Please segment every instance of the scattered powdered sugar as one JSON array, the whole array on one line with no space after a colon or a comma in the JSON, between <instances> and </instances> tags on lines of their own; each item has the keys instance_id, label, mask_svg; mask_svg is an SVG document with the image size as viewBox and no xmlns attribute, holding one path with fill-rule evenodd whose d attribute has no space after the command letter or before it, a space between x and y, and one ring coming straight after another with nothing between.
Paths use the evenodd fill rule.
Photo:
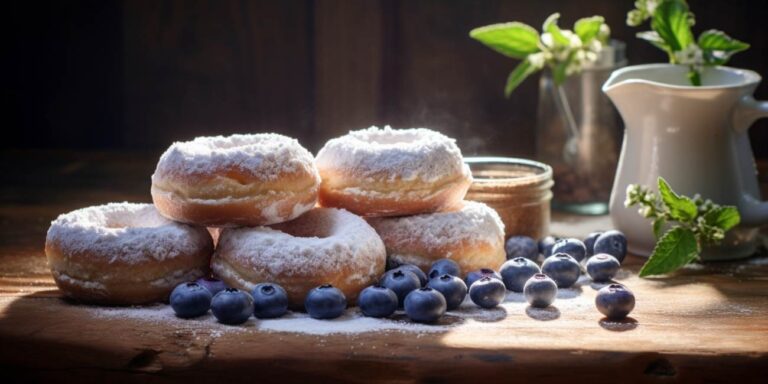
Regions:
<instances>
[{"instance_id":1,"label":"scattered powdered sugar","mask_svg":"<svg viewBox=\"0 0 768 384\"><path fill-rule=\"evenodd\" d=\"M59 281L63 282L67 284L75 286L79 286L85 289L90 290L106 291L105 285L99 282L93 281L86 281L78 279L73 278L67 274L54 271L53 273L55 278Z\"/></svg>"},{"instance_id":2,"label":"scattered powdered sugar","mask_svg":"<svg viewBox=\"0 0 768 384\"><path fill-rule=\"evenodd\" d=\"M211 240L209 235L205 229L175 222L161 216L152 204L140 204L123 202L83 208L61 215L52 222L47 234L47 243L56 244L66 258L93 257L106 259L109 263L118 262L134 264L152 260L160 261L173 258L183 254L196 253L200 248L208 246ZM71 258L72 263L78 261Z\"/></svg>"},{"instance_id":3,"label":"scattered powdered sugar","mask_svg":"<svg viewBox=\"0 0 768 384\"><path fill-rule=\"evenodd\" d=\"M259 134L237 134L229 136L199 137L187 142L174 142L162 155L158 163L153 179L157 177L191 176L217 174L225 174L232 169L258 180L272 181L287 173L301 171L312 174L317 174L311 153L299 144L296 139L273 133L261 133Z\"/></svg>"},{"instance_id":4,"label":"scattered powdered sugar","mask_svg":"<svg viewBox=\"0 0 768 384\"><path fill-rule=\"evenodd\" d=\"M373 126L369 128L350 132L344 136L332 139L318 152L316 164L320 170L337 171L357 175L357 178L379 181L413 180L418 179L425 182L434 182L447 177L455 177L470 172L463 162L460 150L453 140L438 132L423 128L395 130L386 125L383 129Z\"/></svg>"},{"instance_id":5,"label":"scattered powdered sugar","mask_svg":"<svg viewBox=\"0 0 768 384\"><path fill-rule=\"evenodd\" d=\"M369 218L368 221L380 235L389 249L399 249L410 243L416 242L426 248L429 253L444 248L446 244L459 244L467 241L473 243L482 242L494 244L503 244L504 238L504 226L497 212L483 203L470 201L464 201L462 207L458 210L416 215L412 216Z\"/></svg>"},{"instance_id":6,"label":"scattered powdered sugar","mask_svg":"<svg viewBox=\"0 0 768 384\"><path fill-rule=\"evenodd\" d=\"M191 319L183 319L176 317L170 305L156 305L146 307L86 307L88 312L96 318L128 319L156 324L167 324L183 326L196 326L213 328L212 335L217 336L233 332L276 332L297 333L313 335L346 334L356 334L369 332L394 331L423 333L428 332L442 332L446 330L445 326L414 323L408 320L384 319L372 318L363 316L357 308L348 308L341 317L330 320L320 320L311 318L306 313L290 312L278 319L259 319L251 318L242 325L230 326L218 323L215 317L209 312L202 316Z\"/></svg>"},{"instance_id":7,"label":"scattered powdered sugar","mask_svg":"<svg viewBox=\"0 0 768 384\"><path fill-rule=\"evenodd\" d=\"M371 226L361 218L343 209L327 208L316 208L292 221L268 227L242 228L228 228L221 231L217 248L212 265L215 274L227 274L225 263L240 265L246 269L261 271L270 276L294 277L336 274L343 270L364 272L368 276L377 274L375 265L381 265L385 257L384 244ZM351 272L347 279L351 281L361 278Z\"/></svg>"},{"instance_id":8,"label":"scattered powdered sugar","mask_svg":"<svg viewBox=\"0 0 768 384\"><path fill-rule=\"evenodd\" d=\"M356 309L348 309L341 317L330 320L322 320L314 319L303 313L292 313L282 318L257 321L257 329L261 331L302 333L314 335L337 334L352 334L370 332L387 331L385 330L416 332L420 333L445 331L445 327L426 325L403 320L384 319L365 317Z\"/></svg>"}]
</instances>

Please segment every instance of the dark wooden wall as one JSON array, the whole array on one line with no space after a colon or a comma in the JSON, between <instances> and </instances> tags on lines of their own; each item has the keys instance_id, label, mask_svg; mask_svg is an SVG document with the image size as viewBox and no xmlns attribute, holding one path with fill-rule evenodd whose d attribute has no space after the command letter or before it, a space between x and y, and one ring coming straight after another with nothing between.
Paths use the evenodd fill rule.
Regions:
<instances>
[{"instance_id":1,"label":"dark wooden wall","mask_svg":"<svg viewBox=\"0 0 768 384\"><path fill-rule=\"evenodd\" d=\"M297 137L312 150L317 150L327 139L349 130L376 124L431 127L457 137L465 153L476 153L532 156L538 82L531 78L508 100L502 96L503 83L514 62L487 49L466 36L470 28L493 22L519 20L538 26L550 12L561 11L566 26L579 17L597 14L606 16L615 37L627 41L630 63L663 61L662 53L633 37L636 30L624 26L625 12L632 7L632 0L469 1L419 0L312 1L308 0L270 1L73 0L69 1L15 1L4 6L3 35L3 102L7 116L3 148L162 148L174 141L205 134L274 131ZM735 57L731 64L768 74L768 2L740 0L725 2L690 0L698 20L697 29L717 27L752 44L752 49ZM752 128L753 146L760 157L768 157L768 120ZM768 84L758 88L757 98L768 99Z\"/></svg>"}]
</instances>

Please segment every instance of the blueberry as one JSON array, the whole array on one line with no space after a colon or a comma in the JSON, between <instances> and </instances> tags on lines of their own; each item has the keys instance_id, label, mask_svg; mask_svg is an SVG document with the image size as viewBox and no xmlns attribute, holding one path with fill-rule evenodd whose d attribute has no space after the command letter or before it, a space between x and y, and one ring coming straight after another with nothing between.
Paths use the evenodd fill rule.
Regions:
<instances>
[{"instance_id":1,"label":"blueberry","mask_svg":"<svg viewBox=\"0 0 768 384\"><path fill-rule=\"evenodd\" d=\"M549 306L555 299L558 290L557 285L551 278L544 274L539 273L532 276L526 283L524 287L524 293L527 301L532 307L545 308Z\"/></svg>"},{"instance_id":2,"label":"blueberry","mask_svg":"<svg viewBox=\"0 0 768 384\"><path fill-rule=\"evenodd\" d=\"M601 231L597 231L589 234L587 236L583 241L584 244L586 248L587 253L587 257L594 255L594 244L596 240L603 232Z\"/></svg>"},{"instance_id":3,"label":"blueberry","mask_svg":"<svg viewBox=\"0 0 768 384\"><path fill-rule=\"evenodd\" d=\"M459 265L454 261L450 259L444 258L445 259L440 259L432 263L428 275L430 279L446 274L461 277L461 269Z\"/></svg>"},{"instance_id":4,"label":"blueberry","mask_svg":"<svg viewBox=\"0 0 768 384\"><path fill-rule=\"evenodd\" d=\"M365 316L378 318L390 316L398 308L398 298L394 291L385 287L378 285L366 287L361 293L358 298L357 303L361 311Z\"/></svg>"},{"instance_id":5,"label":"blueberry","mask_svg":"<svg viewBox=\"0 0 768 384\"><path fill-rule=\"evenodd\" d=\"M459 277L447 274L431 279L427 286L440 292L445 298L447 305L447 310L452 310L458 308L466 296L467 292L467 287L464 281Z\"/></svg>"},{"instance_id":6,"label":"blueberry","mask_svg":"<svg viewBox=\"0 0 768 384\"><path fill-rule=\"evenodd\" d=\"M611 230L605 232L598 237L594 245L594 253L606 253L613 256L621 263L624 259L627 253L627 240L622 232L615 230Z\"/></svg>"},{"instance_id":7,"label":"blueberry","mask_svg":"<svg viewBox=\"0 0 768 384\"><path fill-rule=\"evenodd\" d=\"M254 316L258 318L276 318L282 316L287 312L288 304L288 297L286 291L279 285L271 283L260 283L255 286L252 292L252 296L254 301Z\"/></svg>"},{"instance_id":8,"label":"blueberry","mask_svg":"<svg viewBox=\"0 0 768 384\"><path fill-rule=\"evenodd\" d=\"M404 305L406 315L413 321L425 323L433 323L440 319L445 313L447 309L447 304L445 299L441 293L434 289L428 287L424 287L410 292L405 299Z\"/></svg>"},{"instance_id":9,"label":"blueberry","mask_svg":"<svg viewBox=\"0 0 768 384\"><path fill-rule=\"evenodd\" d=\"M593 281L600 282L610 281L617 273L620 267L619 261L614 257L610 255L600 253L602 254L597 254L588 259L586 266L587 272Z\"/></svg>"},{"instance_id":10,"label":"blueberry","mask_svg":"<svg viewBox=\"0 0 768 384\"><path fill-rule=\"evenodd\" d=\"M552 250L552 254L565 253L569 255L578 261L583 260L586 256L587 251L583 241L573 238L559 240L553 245Z\"/></svg>"},{"instance_id":11,"label":"blueberry","mask_svg":"<svg viewBox=\"0 0 768 384\"><path fill-rule=\"evenodd\" d=\"M538 245L540 253L546 258L552 254L552 247L558 239L558 238L551 236L547 236L539 241Z\"/></svg>"},{"instance_id":12,"label":"blueberry","mask_svg":"<svg viewBox=\"0 0 768 384\"><path fill-rule=\"evenodd\" d=\"M481 278L486 276L497 279L502 282L502 276L497 272L491 269L485 268L481 268L481 269L474 271L468 273L465 280L467 287L471 289L472 284Z\"/></svg>"},{"instance_id":13,"label":"blueberry","mask_svg":"<svg viewBox=\"0 0 768 384\"><path fill-rule=\"evenodd\" d=\"M339 317L345 310L347 303L345 295L338 289L329 284L325 284L311 290L307 295L305 301L305 309L311 318L320 319L331 319Z\"/></svg>"},{"instance_id":14,"label":"blueberry","mask_svg":"<svg viewBox=\"0 0 768 384\"><path fill-rule=\"evenodd\" d=\"M536 261L539 256L539 252L538 243L533 239L527 236L511 236L506 242L505 246L506 256L508 260L518 257L522 257Z\"/></svg>"},{"instance_id":15,"label":"blueberry","mask_svg":"<svg viewBox=\"0 0 768 384\"><path fill-rule=\"evenodd\" d=\"M209 291L201 285L195 282L189 282L178 285L171 293L169 301L172 308L178 317L185 318L190 318L200 316L206 313L209 309L211 305L212 296L210 291Z\"/></svg>"},{"instance_id":16,"label":"blueberry","mask_svg":"<svg viewBox=\"0 0 768 384\"><path fill-rule=\"evenodd\" d=\"M518 292L522 292L525 284L531 276L541 271L538 265L529 259L522 257L516 257L504 263L500 270L500 275L502 276L502 280L507 290Z\"/></svg>"},{"instance_id":17,"label":"blueberry","mask_svg":"<svg viewBox=\"0 0 768 384\"><path fill-rule=\"evenodd\" d=\"M420 286L425 286L429 280L426 273L421 269L417 266L412 264L401 264L398 268L414 273L420 281Z\"/></svg>"},{"instance_id":18,"label":"blueberry","mask_svg":"<svg viewBox=\"0 0 768 384\"><path fill-rule=\"evenodd\" d=\"M504 284L501 280L488 276L484 276L471 285L469 291L470 298L472 302L479 306L487 309L496 307L505 299L506 293L506 289Z\"/></svg>"},{"instance_id":19,"label":"blueberry","mask_svg":"<svg viewBox=\"0 0 768 384\"><path fill-rule=\"evenodd\" d=\"M211 303L211 311L220 323L232 325L241 324L248 320L253 313L253 298L246 292L232 288L227 288L214 296Z\"/></svg>"},{"instance_id":20,"label":"blueberry","mask_svg":"<svg viewBox=\"0 0 768 384\"><path fill-rule=\"evenodd\" d=\"M219 292L227 288L226 284L222 281L218 279L211 277L200 277L196 282L210 291L211 295L215 295Z\"/></svg>"},{"instance_id":21,"label":"blueberry","mask_svg":"<svg viewBox=\"0 0 768 384\"><path fill-rule=\"evenodd\" d=\"M634 309L635 303L635 298L633 293L621 284L610 284L600 289L597 294L595 301L597 309L604 315L610 319L623 319Z\"/></svg>"},{"instance_id":22,"label":"blueberry","mask_svg":"<svg viewBox=\"0 0 768 384\"><path fill-rule=\"evenodd\" d=\"M410 292L421 287L421 285L418 277L410 271L398 269L394 269L385 273L379 284L394 291L398 298L398 306L402 308L406 295Z\"/></svg>"},{"instance_id":23,"label":"blueberry","mask_svg":"<svg viewBox=\"0 0 768 384\"><path fill-rule=\"evenodd\" d=\"M563 253L558 253L546 259L542 265L542 272L554 280L559 288L567 288L572 286L578 279L581 271L579 263L574 258L567 254Z\"/></svg>"}]
</instances>

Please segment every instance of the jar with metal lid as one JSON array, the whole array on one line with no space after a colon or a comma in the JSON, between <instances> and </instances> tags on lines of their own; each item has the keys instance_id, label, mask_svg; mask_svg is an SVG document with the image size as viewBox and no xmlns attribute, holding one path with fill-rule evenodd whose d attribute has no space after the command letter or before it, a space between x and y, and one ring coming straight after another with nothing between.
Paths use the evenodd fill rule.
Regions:
<instances>
[{"instance_id":1,"label":"jar with metal lid","mask_svg":"<svg viewBox=\"0 0 768 384\"><path fill-rule=\"evenodd\" d=\"M537 239L541 239L549 234L551 190L553 185L552 170L548 165L538 162L524 159L500 157L470 157L464 159L471 169L474 180L465 198L467 200L483 202L496 210L504 223L506 237L517 235L524 235Z\"/></svg>"}]
</instances>

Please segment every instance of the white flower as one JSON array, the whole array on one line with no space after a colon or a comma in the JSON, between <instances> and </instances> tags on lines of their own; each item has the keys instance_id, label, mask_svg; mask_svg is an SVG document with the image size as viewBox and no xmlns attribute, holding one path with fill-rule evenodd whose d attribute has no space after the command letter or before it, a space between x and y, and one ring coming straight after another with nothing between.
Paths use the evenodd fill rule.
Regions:
<instances>
[{"instance_id":1,"label":"white flower","mask_svg":"<svg viewBox=\"0 0 768 384\"><path fill-rule=\"evenodd\" d=\"M554 43L552 34L548 32L541 34L540 38L543 45L548 48L552 48L554 47Z\"/></svg>"},{"instance_id":2,"label":"white flower","mask_svg":"<svg viewBox=\"0 0 768 384\"><path fill-rule=\"evenodd\" d=\"M675 59L677 63L687 65L691 65L698 66L703 65L704 61L703 52L697 44L691 43L683 50L674 52Z\"/></svg>"},{"instance_id":3,"label":"white flower","mask_svg":"<svg viewBox=\"0 0 768 384\"><path fill-rule=\"evenodd\" d=\"M649 15L653 15L655 11L655 10L658 6L663 0L646 0L644 5L645 10Z\"/></svg>"},{"instance_id":4,"label":"white flower","mask_svg":"<svg viewBox=\"0 0 768 384\"><path fill-rule=\"evenodd\" d=\"M593 39L593 41L598 40L601 42L603 41L607 41L610 36L610 27L605 23L603 23L600 27L598 34L596 39Z\"/></svg>"},{"instance_id":5,"label":"white flower","mask_svg":"<svg viewBox=\"0 0 768 384\"><path fill-rule=\"evenodd\" d=\"M568 47L572 49L577 49L582 47L582 42L578 35L569 30L562 30L562 32L563 36L567 38L569 41Z\"/></svg>"},{"instance_id":6,"label":"white flower","mask_svg":"<svg viewBox=\"0 0 768 384\"><path fill-rule=\"evenodd\" d=\"M544 67L546 61L545 52L540 52L532 54L528 55L528 60L531 65L535 68L540 69Z\"/></svg>"}]
</instances>

